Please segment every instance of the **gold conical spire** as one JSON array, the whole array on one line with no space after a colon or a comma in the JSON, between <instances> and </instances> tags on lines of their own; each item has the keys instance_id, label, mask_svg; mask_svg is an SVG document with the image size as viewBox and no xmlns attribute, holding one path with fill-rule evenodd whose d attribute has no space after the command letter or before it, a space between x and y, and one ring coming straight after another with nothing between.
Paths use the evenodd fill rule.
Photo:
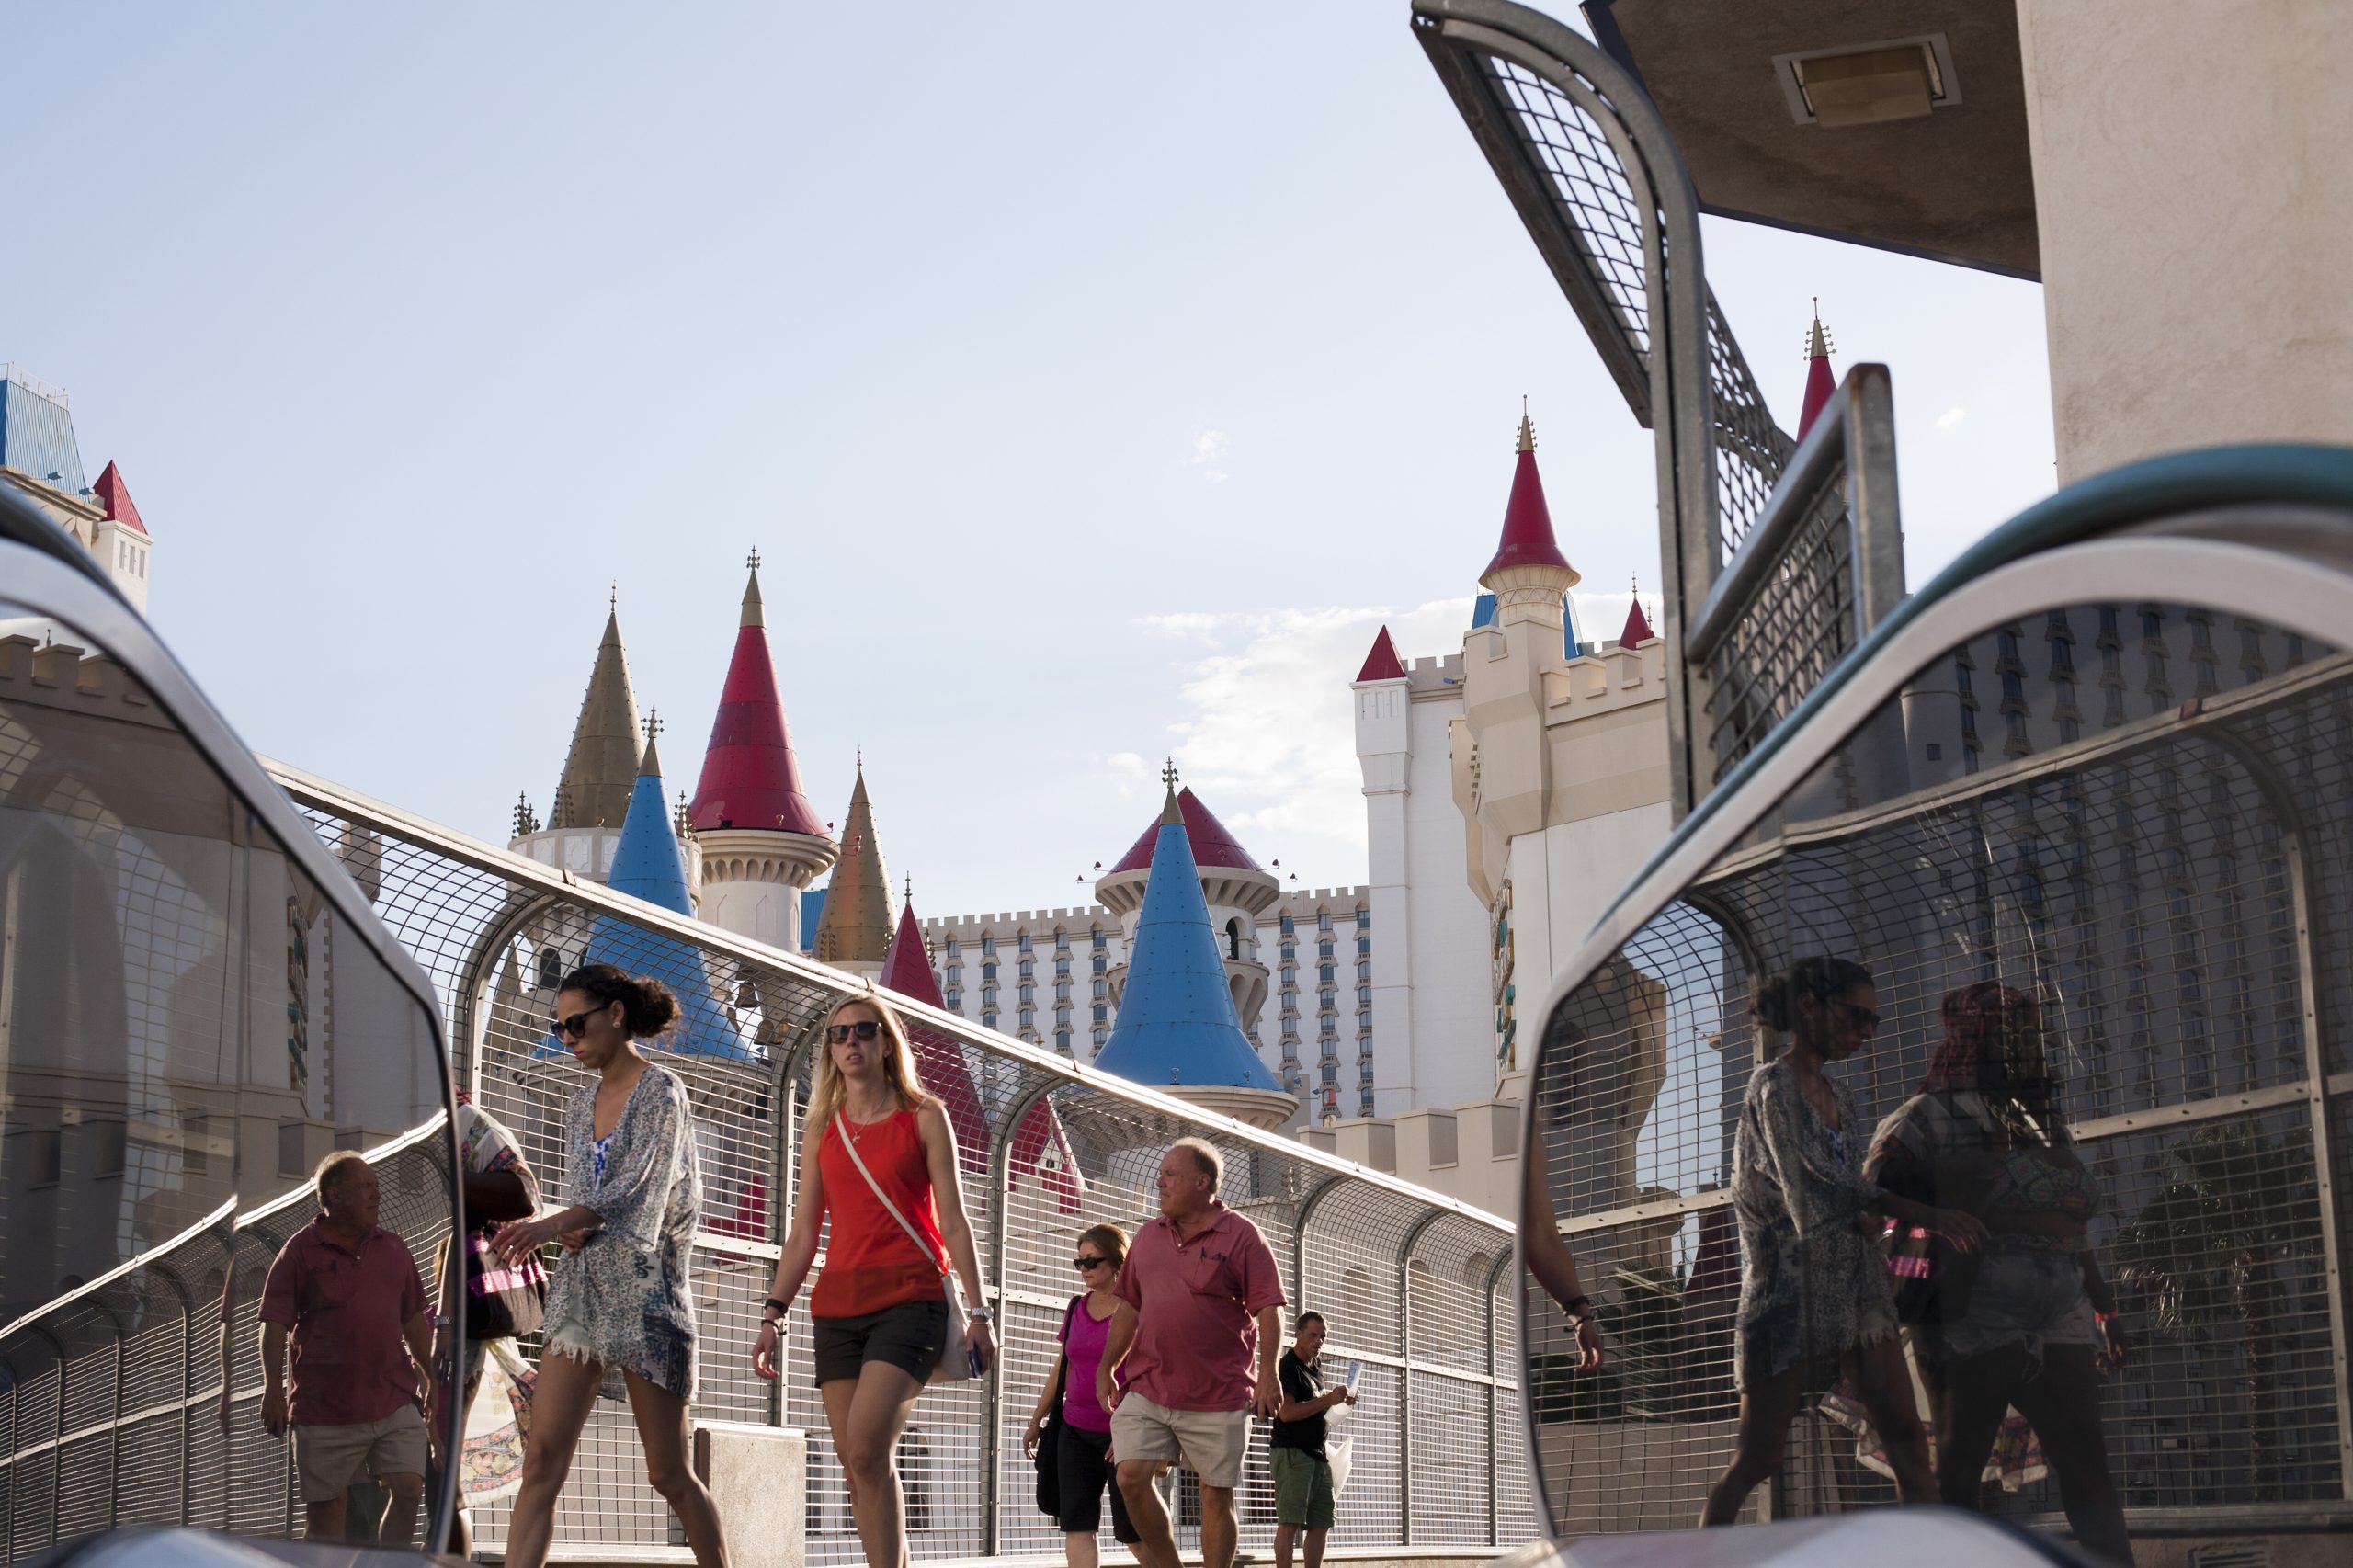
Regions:
<instances>
[{"instance_id":1,"label":"gold conical spire","mask_svg":"<svg viewBox=\"0 0 2353 1568\"><path fill-rule=\"evenodd\" d=\"M1528 414L1527 398L1523 395L1523 416L1519 428L1516 450L1520 453L1532 453L1535 448L1531 421Z\"/></svg>"},{"instance_id":2,"label":"gold conical spire","mask_svg":"<svg viewBox=\"0 0 2353 1568\"><path fill-rule=\"evenodd\" d=\"M748 581L742 602L740 627L764 627L764 607L759 589L757 571L761 563L760 552L755 548L747 556Z\"/></svg>"},{"instance_id":3,"label":"gold conical spire","mask_svg":"<svg viewBox=\"0 0 2353 1568\"><path fill-rule=\"evenodd\" d=\"M601 824L618 828L626 817L629 797L640 767L639 725L616 609L609 613L558 788L550 829L588 828Z\"/></svg>"},{"instance_id":4,"label":"gold conical spire","mask_svg":"<svg viewBox=\"0 0 2353 1568\"><path fill-rule=\"evenodd\" d=\"M1808 336L1805 357L1809 359L1826 359L1831 352L1827 335L1820 319L1818 297L1813 301L1813 314Z\"/></svg>"},{"instance_id":5,"label":"gold conical spire","mask_svg":"<svg viewBox=\"0 0 2353 1568\"><path fill-rule=\"evenodd\" d=\"M888 881L860 763L842 837L840 855L833 870L813 942L813 954L819 961L840 965L881 965L887 959L892 930Z\"/></svg>"},{"instance_id":6,"label":"gold conical spire","mask_svg":"<svg viewBox=\"0 0 2353 1568\"><path fill-rule=\"evenodd\" d=\"M660 777L662 771L659 761L656 741L663 726L658 717L658 710L649 710L643 727L645 742L638 771L638 777Z\"/></svg>"},{"instance_id":7,"label":"gold conical spire","mask_svg":"<svg viewBox=\"0 0 2353 1568\"><path fill-rule=\"evenodd\" d=\"M1165 796L1161 821L1163 825L1183 823L1177 790L1177 773L1172 757L1167 759L1162 777L1165 787Z\"/></svg>"}]
</instances>

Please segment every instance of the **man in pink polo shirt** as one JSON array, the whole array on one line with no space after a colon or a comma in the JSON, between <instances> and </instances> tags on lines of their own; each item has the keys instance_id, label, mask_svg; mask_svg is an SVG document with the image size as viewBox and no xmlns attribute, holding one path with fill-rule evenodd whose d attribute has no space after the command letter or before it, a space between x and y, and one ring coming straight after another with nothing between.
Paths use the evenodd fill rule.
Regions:
<instances>
[{"instance_id":1,"label":"man in pink polo shirt","mask_svg":"<svg viewBox=\"0 0 2353 1568\"><path fill-rule=\"evenodd\" d=\"M346 1536L346 1488L363 1476L377 1480L392 1495L376 1538L385 1546L406 1547L414 1542L429 1443L420 1408L431 1351L432 1323L426 1292L412 1256L400 1235L379 1227L380 1190L376 1170L356 1152L339 1151L322 1161L313 1180L321 1213L288 1240L267 1273L258 1312L265 1389L260 1415L274 1437L291 1429L309 1538L329 1540ZM280 1374L291 1336L291 1400Z\"/></svg>"},{"instance_id":2,"label":"man in pink polo shirt","mask_svg":"<svg viewBox=\"0 0 2353 1568\"><path fill-rule=\"evenodd\" d=\"M1283 1291L1273 1256L1256 1225L1218 1200L1222 1164L1214 1147L1190 1137L1170 1146L1156 1177L1162 1213L1139 1230L1113 1290L1134 1311L1114 1314L1097 1374L1097 1401L1112 1411L1112 1452L1118 1457L1117 1479L1140 1540L1132 1549L1145 1568L1179 1568L1169 1519L1154 1480L1163 1461L1181 1460L1197 1473L1202 1489L1202 1568L1232 1568L1237 1542L1235 1499L1253 1411L1271 1417L1281 1399L1275 1358L1282 1342Z\"/></svg>"}]
</instances>

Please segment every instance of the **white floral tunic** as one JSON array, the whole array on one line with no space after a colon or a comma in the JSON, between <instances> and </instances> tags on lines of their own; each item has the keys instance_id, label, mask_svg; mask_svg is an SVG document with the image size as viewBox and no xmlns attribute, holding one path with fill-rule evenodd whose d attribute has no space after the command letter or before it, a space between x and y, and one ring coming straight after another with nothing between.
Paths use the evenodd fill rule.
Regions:
<instances>
[{"instance_id":1,"label":"white floral tunic","mask_svg":"<svg viewBox=\"0 0 2353 1568\"><path fill-rule=\"evenodd\" d=\"M701 1199L694 1119L686 1086L676 1073L650 1064L632 1087L619 1121L604 1142L601 1171L594 1126L595 1083L585 1085L570 1099L566 1121L568 1199L596 1211L603 1222L579 1252L563 1256L551 1273L546 1310L546 1350L601 1362L609 1369L630 1370L674 1394L691 1398L695 1378L695 1324L688 1274Z\"/></svg>"},{"instance_id":2,"label":"white floral tunic","mask_svg":"<svg viewBox=\"0 0 2353 1568\"><path fill-rule=\"evenodd\" d=\"M1859 1173L1869 1132L1845 1084L1828 1077L1840 1127L1830 1128L1808 1103L1786 1055L1756 1071L1748 1087L1735 1140L1733 1192L1745 1264L1737 1319L1740 1386L1897 1333L1891 1280L1878 1239L1880 1227L1866 1212L1882 1192Z\"/></svg>"}]
</instances>

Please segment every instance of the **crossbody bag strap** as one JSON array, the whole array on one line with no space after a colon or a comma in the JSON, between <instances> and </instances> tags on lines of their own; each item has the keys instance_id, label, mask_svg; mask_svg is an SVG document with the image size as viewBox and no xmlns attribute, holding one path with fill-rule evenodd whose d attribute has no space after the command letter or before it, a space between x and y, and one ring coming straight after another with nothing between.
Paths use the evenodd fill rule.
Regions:
<instances>
[{"instance_id":1,"label":"crossbody bag strap","mask_svg":"<svg viewBox=\"0 0 2353 1568\"><path fill-rule=\"evenodd\" d=\"M858 1153L856 1144L842 1129L842 1119L837 1111L830 1123L839 1142L875 1196L920 1251L929 1257L930 1250L926 1241L880 1187ZM946 1278L951 1271L943 1266L939 1272Z\"/></svg>"}]
</instances>

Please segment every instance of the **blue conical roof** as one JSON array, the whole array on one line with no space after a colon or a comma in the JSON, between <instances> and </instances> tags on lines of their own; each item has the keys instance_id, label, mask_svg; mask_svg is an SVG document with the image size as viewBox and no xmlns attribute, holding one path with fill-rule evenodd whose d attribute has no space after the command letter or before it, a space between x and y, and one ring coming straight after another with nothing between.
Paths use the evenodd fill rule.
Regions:
<instances>
[{"instance_id":1,"label":"blue conical roof","mask_svg":"<svg viewBox=\"0 0 2353 1568\"><path fill-rule=\"evenodd\" d=\"M692 918L694 912L688 888L685 856L664 801L664 784L654 743L650 741L633 787L606 884L611 888Z\"/></svg>"},{"instance_id":2,"label":"blue conical roof","mask_svg":"<svg viewBox=\"0 0 2353 1568\"><path fill-rule=\"evenodd\" d=\"M595 917L581 963L608 963L631 973L659 980L676 994L683 1014L674 1030L660 1040L661 1047L677 1053L748 1060L755 1058L697 949L675 937L650 931L608 914ZM665 804L656 750L649 739L607 881L609 887L690 918L694 916L683 852Z\"/></svg>"},{"instance_id":3,"label":"blue conical roof","mask_svg":"<svg viewBox=\"0 0 2353 1568\"><path fill-rule=\"evenodd\" d=\"M1096 1066L1153 1086L1240 1086L1280 1093L1280 1085L1256 1054L1240 1026L1190 845L1173 798L1156 838L1115 1026L1096 1060Z\"/></svg>"}]
</instances>

